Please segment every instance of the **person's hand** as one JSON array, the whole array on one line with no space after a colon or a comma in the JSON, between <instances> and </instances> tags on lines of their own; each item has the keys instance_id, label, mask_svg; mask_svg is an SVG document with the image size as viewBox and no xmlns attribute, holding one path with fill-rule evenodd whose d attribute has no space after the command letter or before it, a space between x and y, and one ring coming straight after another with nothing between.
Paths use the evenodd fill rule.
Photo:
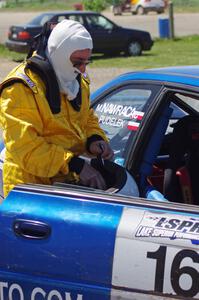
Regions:
<instances>
[{"instance_id":1,"label":"person's hand","mask_svg":"<svg viewBox=\"0 0 199 300\"><path fill-rule=\"evenodd\" d=\"M85 162L83 167L82 170L79 175L80 179L80 184L94 188L96 188L104 190L106 189L106 184L103 178L100 173L87 163Z\"/></svg>"},{"instance_id":2,"label":"person's hand","mask_svg":"<svg viewBox=\"0 0 199 300\"><path fill-rule=\"evenodd\" d=\"M111 160L113 158L114 154L114 153L109 144L109 143L106 142L102 140L98 141L95 141L91 143L89 149L92 154L96 156L101 155L102 158L104 159Z\"/></svg>"}]
</instances>

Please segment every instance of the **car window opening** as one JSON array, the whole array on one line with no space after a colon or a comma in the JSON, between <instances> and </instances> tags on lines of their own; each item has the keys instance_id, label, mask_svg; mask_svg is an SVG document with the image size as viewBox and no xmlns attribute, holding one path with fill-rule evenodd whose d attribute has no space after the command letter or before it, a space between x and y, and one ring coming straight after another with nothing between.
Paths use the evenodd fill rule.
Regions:
<instances>
[{"instance_id":1,"label":"car window opening","mask_svg":"<svg viewBox=\"0 0 199 300\"><path fill-rule=\"evenodd\" d=\"M173 112L169 118L168 123L161 144L160 150L153 165L151 176L150 174L146 180L154 187L163 194L165 198L172 202L178 202L198 205L199 191L197 181L197 172L199 165L199 117L198 113L199 105L199 99L195 96L177 93L171 97L175 102L171 101L169 107L173 109ZM186 108L183 111L182 107Z\"/></svg>"}]
</instances>

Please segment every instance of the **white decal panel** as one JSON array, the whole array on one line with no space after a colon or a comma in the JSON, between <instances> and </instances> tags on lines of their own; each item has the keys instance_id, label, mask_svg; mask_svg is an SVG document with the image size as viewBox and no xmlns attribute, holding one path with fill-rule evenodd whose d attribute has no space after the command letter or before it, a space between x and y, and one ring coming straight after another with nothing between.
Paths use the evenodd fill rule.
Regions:
<instances>
[{"instance_id":1,"label":"white decal panel","mask_svg":"<svg viewBox=\"0 0 199 300\"><path fill-rule=\"evenodd\" d=\"M112 285L123 290L132 290L132 292L120 292L121 299L128 299L128 293L132 294L132 300L135 291L146 291L146 293L150 291L165 294L178 295L199 299L199 218L192 218L178 214L172 214L159 212L157 213L129 208L125 208L122 217L117 233L114 256L114 260L112 278ZM113 291L111 299L117 299ZM155 299L148 296L144 299ZM138 299L142 299L140 293Z\"/></svg>"}]
</instances>

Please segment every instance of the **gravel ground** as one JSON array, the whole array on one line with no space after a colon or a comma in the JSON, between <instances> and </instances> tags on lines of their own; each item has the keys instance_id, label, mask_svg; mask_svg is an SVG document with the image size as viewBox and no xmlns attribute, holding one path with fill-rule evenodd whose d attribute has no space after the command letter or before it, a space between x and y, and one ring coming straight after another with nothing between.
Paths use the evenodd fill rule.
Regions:
<instances>
[{"instance_id":1,"label":"gravel ground","mask_svg":"<svg viewBox=\"0 0 199 300\"><path fill-rule=\"evenodd\" d=\"M129 70L131 69L121 68L90 68L88 67L87 69L91 80L91 84L90 89L91 87L91 92L95 90L101 86L108 81L121 74L125 72L131 71ZM2 59L0 62L0 81L2 81L5 76L6 76L11 69L18 65L18 63L6 59Z\"/></svg>"},{"instance_id":2,"label":"gravel ground","mask_svg":"<svg viewBox=\"0 0 199 300\"><path fill-rule=\"evenodd\" d=\"M95 90L110 80L123 73L131 71L131 69L123 68L93 68L88 70L91 81L91 92Z\"/></svg>"}]
</instances>

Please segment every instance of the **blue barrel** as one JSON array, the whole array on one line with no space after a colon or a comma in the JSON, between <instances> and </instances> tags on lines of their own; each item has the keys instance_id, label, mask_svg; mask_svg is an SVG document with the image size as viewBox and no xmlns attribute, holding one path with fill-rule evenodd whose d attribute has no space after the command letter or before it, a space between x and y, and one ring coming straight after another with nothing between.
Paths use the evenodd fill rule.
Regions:
<instances>
[{"instance_id":1,"label":"blue barrel","mask_svg":"<svg viewBox=\"0 0 199 300\"><path fill-rule=\"evenodd\" d=\"M169 19L167 18L160 18L158 19L159 29L159 34L160 38L169 38Z\"/></svg>"}]
</instances>

